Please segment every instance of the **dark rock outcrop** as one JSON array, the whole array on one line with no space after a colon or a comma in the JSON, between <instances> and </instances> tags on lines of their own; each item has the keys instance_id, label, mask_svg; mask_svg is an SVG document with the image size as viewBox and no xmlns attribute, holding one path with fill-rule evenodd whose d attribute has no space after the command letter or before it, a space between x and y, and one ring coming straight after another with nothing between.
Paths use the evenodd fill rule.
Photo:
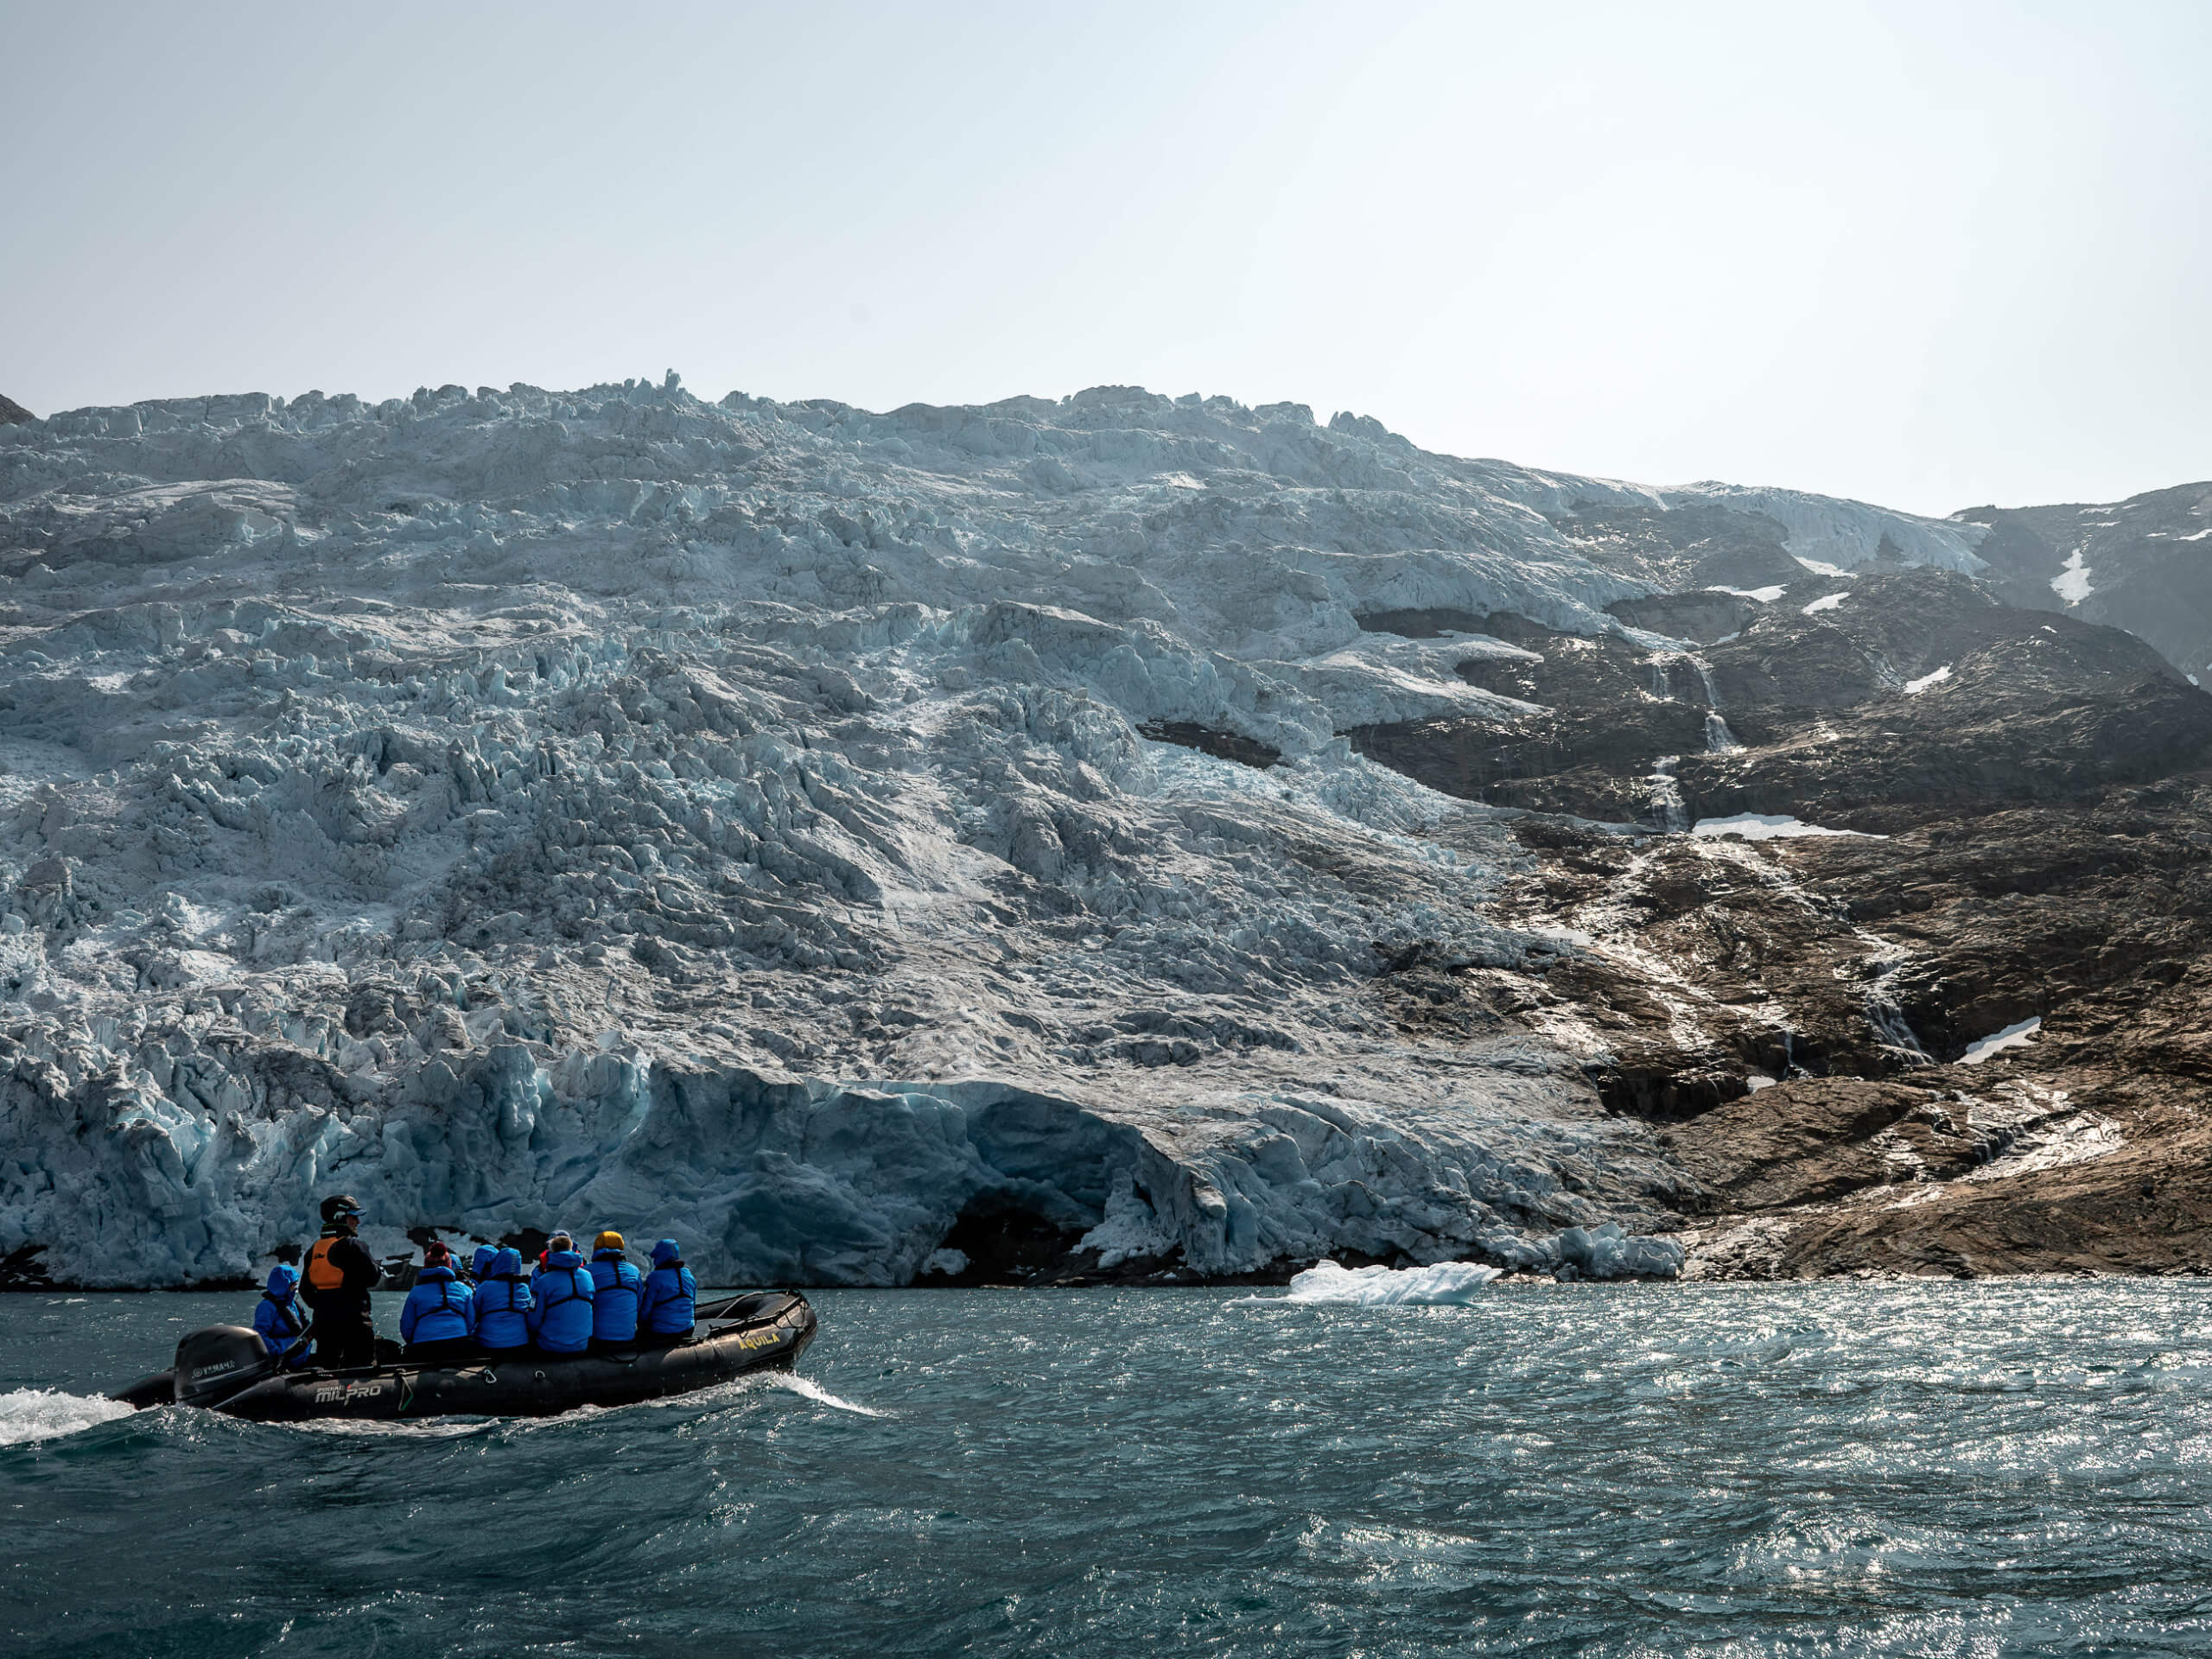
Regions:
<instances>
[{"instance_id":1,"label":"dark rock outcrop","mask_svg":"<svg viewBox=\"0 0 2212 1659\"><path fill-rule=\"evenodd\" d=\"M2010 602L2126 629L2143 638L2183 671L2205 677L2212 658L2212 480L2152 492L2113 504L2069 504L2011 509L1980 506L1954 515L1960 521L1989 527L1976 552L1989 566L1988 581Z\"/></svg>"},{"instance_id":2,"label":"dark rock outcrop","mask_svg":"<svg viewBox=\"0 0 2212 1659\"><path fill-rule=\"evenodd\" d=\"M1682 1178L1680 1212L1694 1274L1760 1277L1870 1272L2212 1271L2212 1118L2202 1107L2212 1065L2212 701L2130 633L2003 602L1988 583L1926 569L1795 582L1727 643L1671 654L1489 617L1483 630L1537 654L1463 667L1475 683L1538 706L1522 720L1437 720L1355 733L1362 750L1440 789L1549 813L1516 825L1531 862L1505 897L1508 912L1560 950L1385 1004L1405 1028L1446 1033L1458 1008L1468 1031L1523 1027L1582 1046L1592 1082L1611 1110L1651 1122ZM1750 812L1800 821L1775 840L1668 832L1656 773L1666 754L1665 788L1678 796L1672 827Z\"/></svg>"}]
</instances>

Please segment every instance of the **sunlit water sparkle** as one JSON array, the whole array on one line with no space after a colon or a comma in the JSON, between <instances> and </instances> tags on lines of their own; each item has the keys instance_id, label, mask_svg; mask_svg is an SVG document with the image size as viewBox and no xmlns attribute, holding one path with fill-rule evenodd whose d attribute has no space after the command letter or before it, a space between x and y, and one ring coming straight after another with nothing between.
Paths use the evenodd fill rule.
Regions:
<instances>
[{"instance_id":1,"label":"sunlit water sparkle","mask_svg":"<svg viewBox=\"0 0 2212 1659\"><path fill-rule=\"evenodd\" d=\"M248 1296L0 1297L0 1650L48 1655L989 1654L1792 1654L2201 1653L2212 1651L2212 1303L2196 1282L1717 1287L1494 1286L1465 1306L1272 1306L1236 1292L819 1293L823 1333L796 1379L742 1382L686 1400L556 1419L345 1430L257 1426L171 1408L114 1419L92 1395L156 1367L181 1331L251 1313Z\"/></svg>"}]
</instances>

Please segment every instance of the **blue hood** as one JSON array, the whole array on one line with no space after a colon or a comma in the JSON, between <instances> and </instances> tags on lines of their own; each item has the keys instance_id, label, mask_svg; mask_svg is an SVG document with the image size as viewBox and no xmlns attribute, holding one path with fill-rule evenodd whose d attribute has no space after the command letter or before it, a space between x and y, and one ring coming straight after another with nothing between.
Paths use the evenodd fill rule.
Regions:
<instances>
[{"instance_id":1,"label":"blue hood","mask_svg":"<svg viewBox=\"0 0 2212 1659\"><path fill-rule=\"evenodd\" d=\"M270 1271L265 1287L267 1293L276 1296L281 1300L289 1300L295 1294L299 1281L299 1274L296 1268L287 1264L278 1263Z\"/></svg>"},{"instance_id":2,"label":"blue hood","mask_svg":"<svg viewBox=\"0 0 2212 1659\"><path fill-rule=\"evenodd\" d=\"M477 1248L473 1256L471 1270L473 1275L480 1278L492 1269L491 1265L500 1253L497 1248L490 1245L483 1245Z\"/></svg>"},{"instance_id":3,"label":"blue hood","mask_svg":"<svg viewBox=\"0 0 2212 1659\"><path fill-rule=\"evenodd\" d=\"M674 1239L662 1239L652 1247L652 1260L657 1267L681 1262L681 1249Z\"/></svg>"},{"instance_id":4,"label":"blue hood","mask_svg":"<svg viewBox=\"0 0 2212 1659\"><path fill-rule=\"evenodd\" d=\"M512 1249L499 1249L493 1252L488 1268L488 1275L493 1276L505 1274L520 1275L524 1270L519 1251Z\"/></svg>"},{"instance_id":5,"label":"blue hood","mask_svg":"<svg viewBox=\"0 0 2212 1659\"><path fill-rule=\"evenodd\" d=\"M584 1266L584 1258L580 1253L573 1249L550 1252L544 1258L544 1265L550 1268L575 1268Z\"/></svg>"},{"instance_id":6,"label":"blue hood","mask_svg":"<svg viewBox=\"0 0 2212 1659\"><path fill-rule=\"evenodd\" d=\"M427 1281L435 1282L442 1281L453 1281L456 1276L449 1266L425 1266L419 1270L417 1275L418 1282Z\"/></svg>"}]
</instances>

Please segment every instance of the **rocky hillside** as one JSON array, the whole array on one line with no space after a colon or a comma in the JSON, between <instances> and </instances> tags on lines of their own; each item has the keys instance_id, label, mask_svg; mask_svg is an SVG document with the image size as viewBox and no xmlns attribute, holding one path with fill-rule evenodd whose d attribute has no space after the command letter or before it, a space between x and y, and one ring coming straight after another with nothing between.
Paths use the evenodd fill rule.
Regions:
<instances>
[{"instance_id":1,"label":"rocky hillside","mask_svg":"<svg viewBox=\"0 0 2212 1659\"><path fill-rule=\"evenodd\" d=\"M1375 727L1355 735L1366 751L1443 791L1529 805L1511 832L1537 862L1513 880L1497 913L1574 947L1542 972L1471 969L1460 981L1466 1001L1580 1050L1603 1098L1618 1114L1653 1124L1696 1195L1682 1206L1693 1276L1758 1276L1845 1272L2202 1271L2212 1267L2212 1185L2204 1174L2203 1058L2212 1031L2211 701L2133 635L2003 604L1986 582L1908 570L1851 584L1812 578L1731 611L1722 594L1638 600L1615 608L1710 638L1669 654L1491 618L1530 658L1471 657L1460 671L1482 684L1515 685L1545 709L1512 726L1472 717ZM1633 830L1587 823L1638 812Z\"/></svg>"},{"instance_id":2,"label":"rocky hillside","mask_svg":"<svg viewBox=\"0 0 2212 1659\"><path fill-rule=\"evenodd\" d=\"M1986 528L1773 491L1656 490L1424 454L1366 418L1102 388L1065 400L893 411L691 397L670 378L571 393L450 387L389 403L245 396L77 411L0 429L0 1255L16 1280L145 1285L238 1279L303 1234L321 1191L359 1192L388 1249L409 1232L524 1239L556 1224L677 1231L708 1277L827 1282L1278 1275L1322 1254L1605 1275L2193 1263L2186 1090L2151 1082L2113 1033L2158 1031L2171 1078L2188 1049L2196 774L2212 741L2212 702L2126 633L2005 603Z\"/></svg>"},{"instance_id":3,"label":"rocky hillside","mask_svg":"<svg viewBox=\"0 0 2212 1659\"><path fill-rule=\"evenodd\" d=\"M1955 515L1959 522L1987 527L1976 549L1997 591L2018 606L2064 611L2081 619L2124 627L2147 640L2184 671L2199 679L2212 677L2212 483L2202 482L2140 495L2118 504L2010 509L1977 508Z\"/></svg>"}]
</instances>

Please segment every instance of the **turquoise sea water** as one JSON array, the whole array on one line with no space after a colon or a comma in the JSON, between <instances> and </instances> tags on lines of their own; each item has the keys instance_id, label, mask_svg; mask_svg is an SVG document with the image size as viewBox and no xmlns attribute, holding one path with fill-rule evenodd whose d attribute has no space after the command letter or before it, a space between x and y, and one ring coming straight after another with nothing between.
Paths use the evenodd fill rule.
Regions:
<instances>
[{"instance_id":1,"label":"turquoise sea water","mask_svg":"<svg viewBox=\"0 0 2212 1659\"><path fill-rule=\"evenodd\" d=\"M1719 1287L1503 1287L1460 1307L1285 1306L1217 1292L819 1293L823 1333L793 1382L744 1383L690 1400L535 1422L458 1422L390 1429L263 1427L167 1408L107 1421L89 1395L159 1367L182 1330L250 1313L248 1296L0 1297L0 1652L44 1655L794 1655L2115 1654L2212 1652L2212 1298L2194 1282Z\"/></svg>"}]
</instances>

